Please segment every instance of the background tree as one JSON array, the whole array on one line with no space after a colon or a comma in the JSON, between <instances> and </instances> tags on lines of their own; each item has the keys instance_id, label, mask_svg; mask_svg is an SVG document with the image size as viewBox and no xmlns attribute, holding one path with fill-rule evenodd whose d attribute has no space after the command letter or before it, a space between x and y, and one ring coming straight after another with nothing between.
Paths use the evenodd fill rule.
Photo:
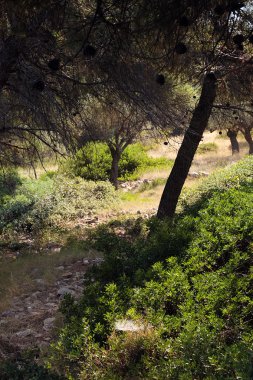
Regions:
<instances>
[{"instance_id":1,"label":"background tree","mask_svg":"<svg viewBox=\"0 0 253 380\"><path fill-rule=\"evenodd\" d=\"M228 71L240 70L247 62L243 44L247 34L251 39L251 18L246 15L248 11L240 1L175 1L169 2L157 0L150 2L146 0L115 1L105 0L92 1L82 4L78 1L47 1L42 4L31 0L3 2L1 57L0 62L1 74L0 83L5 102L6 97L14 104L17 92L20 97L17 102L23 110L24 118L28 120L32 116L29 130L45 125L45 130L64 138L72 128L71 116L79 106L79 94L91 92L98 97L101 89L129 98L142 110L148 114L150 106L149 89L144 81L146 69L152 68L157 74L155 80L162 86L166 81L166 74L172 72L183 80L191 81L200 79L203 84L199 102L195 110L170 178L165 190L168 194L162 197L158 213L160 217L173 215L179 195L201 136L207 125L215 97L216 87L226 75ZM27 94L22 94L22 88L32 88L33 92L29 97L28 108L25 101ZM64 122L59 129L58 114L62 116ZM180 165L189 153L188 165ZM20 72L22 85L15 86ZM197 115L206 125L199 126ZM24 126L24 119L13 127ZM46 116L49 122L43 124Z\"/></svg>"},{"instance_id":2,"label":"background tree","mask_svg":"<svg viewBox=\"0 0 253 380\"><path fill-rule=\"evenodd\" d=\"M85 126L81 130L81 135L79 138L79 146L88 141L101 141L106 142L110 150L112 158L112 164L110 178L116 189L118 188L119 161L124 150L131 144L141 138L144 130L148 136L153 137L169 136L172 130L182 129L182 123L186 121L182 114L186 113L189 100L189 96L177 90L172 81L167 80L167 83L162 86L158 83L154 83L153 76L146 78L146 87L149 87L149 111L140 107L134 102L127 98L123 99L116 94L108 94L98 102L94 97L83 103L85 109L81 112L82 116L79 121ZM167 93L169 87L173 95L169 96Z\"/></svg>"}]
</instances>

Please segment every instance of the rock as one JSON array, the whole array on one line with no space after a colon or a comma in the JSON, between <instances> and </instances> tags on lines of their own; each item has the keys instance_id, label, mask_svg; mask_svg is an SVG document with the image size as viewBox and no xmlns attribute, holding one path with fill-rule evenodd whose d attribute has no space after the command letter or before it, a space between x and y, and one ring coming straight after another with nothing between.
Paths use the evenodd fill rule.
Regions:
<instances>
[{"instance_id":1,"label":"rock","mask_svg":"<svg viewBox=\"0 0 253 380\"><path fill-rule=\"evenodd\" d=\"M44 335L39 333L35 335L35 338L42 338L43 336Z\"/></svg>"},{"instance_id":2,"label":"rock","mask_svg":"<svg viewBox=\"0 0 253 380\"><path fill-rule=\"evenodd\" d=\"M58 308L58 305L57 304L52 302L49 302L44 305L49 309L53 309L54 310Z\"/></svg>"},{"instance_id":3,"label":"rock","mask_svg":"<svg viewBox=\"0 0 253 380\"><path fill-rule=\"evenodd\" d=\"M96 258L91 261L93 265L95 264L96 265L101 263L105 260L102 258Z\"/></svg>"},{"instance_id":4,"label":"rock","mask_svg":"<svg viewBox=\"0 0 253 380\"><path fill-rule=\"evenodd\" d=\"M25 329L27 330L20 331L16 333L16 337L17 336L20 338L24 338L30 336L34 334L34 331L31 329Z\"/></svg>"},{"instance_id":5,"label":"rock","mask_svg":"<svg viewBox=\"0 0 253 380\"><path fill-rule=\"evenodd\" d=\"M73 273L71 272L67 272L63 274L62 273L62 277L67 278L71 278L73 275Z\"/></svg>"},{"instance_id":6,"label":"rock","mask_svg":"<svg viewBox=\"0 0 253 380\"><path fill-rule=\"evenodd\" d=\"M89 263L89 260L85 259L84 258L82 262L84 266L85 265L89 265L90 261Z\"/></svg>"},{"instance_id":7,"label":"rock","mask_svg":"<svg viewBox=\"0 0 253 380\"><path fill-rule=\"evenodd\" d=\"M32 299L37 299L41 294L41 292L39 291L37 291L33 293L32 294L30 297Z\"/></svg>"},{"instance_id":8,"label":"rock","mask_svg":"<svg viewBox=\"0 0 253 380\"><path fill-rule=\"evenodd\" d=\"M61 247L57 247L50 249L53 251L51 252L58 253L61 251Z\"/></svg>"},{"instance_id":9,"label":"rock","mask_svg":"<svg viewBox=\"0 0 253 380\"><path fill-rule=\"evenodd\" d=\"M65 295L66 294L71 294L73 297L75 294L76 293L72 290L66 287L61 287L57 292L57 296L60 296L61 297Z\"/></svg>"},{"instance_id":10,"label":"rock","mask_svg":"<svg viewBox=\"0 0 253 380\"><path fill-rule=\"evenodd\" d=\"M57 270L62 271L65 269L64 266L63 266L56 267Z\"/></svg>"},{"instance_id":11,"label":"rock","mask_svg":"<svg viewBox=\"0 0 253 380\"><path fill-rule=\"evenodd\" d=\"M1 317L14 317L16 313L14 313L16 312L12 310L8 310L6 311L5 311L1 313Z\"/></svg>"},{"instance_id":12,"label":"rock","mask_svg":"<svg viewBox=\"0 0 253 380\"><path fill-rule=\"evenodd\" d=\"M44 280L39 278L40 279L35 279L35 282L39 285L45 285L45 281Z\"/></svg>"},{"instance_id":13,"label":"rock","mask_svg":"<svg viewBox=\"0 0 253 380\"><path fill-rule=\"evenodd\" d=\"M52 328L55 321L55 317L51 317L46 319L45 319L43 323L43 326L44 330L48 330Z\"/></svg>"},{"instance_id":14,"label":"rock","mask_svg":"<svg viewBox=\"0 0 253 380\"><path fill-rule=\"evenodd\" d=\"M204 171L200 171L199 174L201 176L207 176L210 174Z\"/></svg>"},{"instance_id":15,"label":"rock","mask_svg":"<svg viewBox=\"0 0 253 380\"><path fill-rule=\"evenodd\" d=\"M139 321L130 320L124 319L126 320L120 320L116 321L114 326L116 331L142 331L146 329L151 327L151 325L149 325L147 326L142 323L138 322Z\"/></svg>"},{"instance_id":16,"label":"rock","mask_svg":"<svg viewBox=\"0 0 253 380\"><path fill-rule=\"evenodd\" d=\"M189 175L190 177L197 178L199 177L199 173L195 172L190 172Z\"/></svg>"}]
</instances>

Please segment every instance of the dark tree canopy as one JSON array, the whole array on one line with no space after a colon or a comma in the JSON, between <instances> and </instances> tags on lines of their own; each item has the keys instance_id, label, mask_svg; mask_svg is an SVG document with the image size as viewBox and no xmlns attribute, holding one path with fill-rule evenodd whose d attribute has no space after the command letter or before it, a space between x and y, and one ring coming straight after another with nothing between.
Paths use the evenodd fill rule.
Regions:
<instances>
[{"instance_id":1,"label":"dark tree canopy","mask_svg":"<svg viewBox=\"0 0 253 380\"><path fill-rule=\"evenodd\" d=\"M47 0L42 2L33 0L1 0L0 31L0 142L2 159L10 146L22 147L26 144L34 145L34 140L39 139L57 149L58 140L69 147L78 133L79 124L76 115L82 113L84 102L91 96L103 101L111 93L116 93L122 101L131 102L137 106L155 122L159 121L162 113L167 111L161 105L157 93L163 88L169 99L173 99L174 91L168 84L173 77L176 81L200 84L215 81L218 95L223 86L228 87L228 78L238 77L244 72L251 73L253 36L252 31L251 1L223 0L218 1L188 0L95 0L84 1L74 0ZM207 114L211 114L215 99L214 97ZM204 118L208 124L209 116ZM171 113L167 112L168 120Z\"/></svg>"}]
</instances>

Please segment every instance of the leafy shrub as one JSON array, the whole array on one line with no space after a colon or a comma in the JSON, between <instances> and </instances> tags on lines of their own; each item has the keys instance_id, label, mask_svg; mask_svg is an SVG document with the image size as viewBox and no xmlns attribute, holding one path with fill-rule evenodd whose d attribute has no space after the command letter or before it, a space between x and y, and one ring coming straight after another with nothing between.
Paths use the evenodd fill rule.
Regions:
<instances>
[{"instance_id":1,"label":"leafy shrub","mask_svg":"<svg viewBox=\"0 0 253 380\"><path fill-rule=\"evenodd\" d=\"M100 142L92 143L88 143L81 149L77 153L75 158L71 163L71 169L75 175L79 176L87 180L104 180L102 181L109 180L112 161L111 153L107 144ZM157 167L171 164L171 161L164 158L153 159L149 157L144 146L140 143L136 143L128 146L122 153L119 163L119 180L133 180L138 178L140 171L150 167Z\"/></svg>"},{"instance_id":2,"label":"leafy shrub","mask_svg":"<svg viewBox=\"0 0 253 380\"><path fill-rule=\"evenodd\" d=\"M240 188L241 185L247 184L251 185L253 180L252 174L253 172L253 156L249 156L234 164L232 164L223 169L218 170L213 173L207 178L203 180L196 190L191 190L184 192L180 199L180 203L183 207L184 212L187 212L196 215L201 208L204 207L208 200L214 195L219 192L224 192L231 188Z\"/></svg>"},{"instance_id":3,"label":"leafy shrub","mask_svg":"<svg viewBox=\"0 0 253 380\"><path fill-rule=\"evenodd\" d=\"M58 362L70 354L75 356L75 362L79 365L78 374L81 379L121 379L125 378L182 380L187 379L224 380L239 379L248 380L252 378L253 370L253 341L252 324L253 306L252 275L253 261L252 256L253 226L252 203L253 191L250 168L252 164L252 159L247 159L238 165L232 167L230 173L225 170L219 174L219 181L207 188L210 196L202 204L195 216L186 213L182 214L172 222L151 221L139 223L140 238L129 236L130 231L134 229L134 225L126 227L125 237L121 238L114 233L113 226L103 227L91 235L90 242L104 252L105 261L100 266L93 269L87 277L84 295L80 301L65 304L66 326L67 332L64 339L60 338L57 352ZM149 333L116 333L113 328L114 321L120 318L130 318L139 320L151 327ZM79 339L78 330L87 332L89 339L77 349L72 345ZM70 356L63 366L70 368L71 363ZM86 361L87 351L93 354ZM85 320L85 331L82 320L83 316ZM66 339L72 343L68 346ZM52 365L56 363L52 357Z\"/></svg>"},{"instance_id":4,"label":"leafy shrub","mask_svg":"<svg viewBox=\"0 0 253 380\"><path fill-rule=\"evenodd\" d=\"M30 358L20 358L17 360L11 360L0 363L0 376L1 380L60 380L64 380L64 377L58 375L49 371L43 366L38 364Z\"/></svg>"},{"instance_id":5,"label":"leafy shrub","mask_svg":"<svg viewBox=\"0 0 253 380\"><path fill-rule=\"evenodd\" d=\"M21 183L21 180L18 174L15 170L11 169L10 170L2 171L0 173L0 205L2 201L4 196L13 194L15 192L17 185L18 187Z\"/></svg>"},{"instance_id":6,"label":"leafy shrub","mask_svg":"<svg viewBox=\"0 0 253 380\"><path fill-rule=\"evenodd\" d=\"M46 178L38 180L24 180L22 184L17 188L15 194L11 197L5 197L0 208L0 228L13 228L17 230L25 230L29 232L37 230L44 226L61 226L63 222L65 223L79 218L83 218L90 214L94 215L98 210L106 207L115 205L117 199L114 189L110 183L100 182L87 182L80 178L70 178L63 176L53 176L53 178Z\"/></svg>"},{"instance_id":7,"label":"leafy shrub","mask_svg":"<svg viewBox=\"0 0 253 380\"><path fill-rule=\"evenodd\" d=\"M109 177L112 160L109 148L107 145L101 142L95 143L91 142L86 144L86 145L76 153L76 156L73 162L73 168L75 175L79 176L87 180L95 180L93 181L101 180L106 181Z\"/></svg>"}]
</instances>

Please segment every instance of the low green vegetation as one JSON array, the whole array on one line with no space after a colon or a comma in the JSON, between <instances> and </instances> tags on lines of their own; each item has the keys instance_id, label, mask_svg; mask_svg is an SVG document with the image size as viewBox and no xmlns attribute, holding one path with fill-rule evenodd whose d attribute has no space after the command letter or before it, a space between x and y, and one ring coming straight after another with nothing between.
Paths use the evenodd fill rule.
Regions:
<instances>
[{"instance_id":1,"label":"low green vegetation","mask_svg":"<svg viewBox=\"0 0 253 380\"><path fill-rule=\"evenodd\" d=\"M134 379L184 380L193 379L213 380L222 379L235 379L250 380L253 376L253 335L252 331L253 297L253 157L248 157L242 161L216 172L203 181L198 188L185 194L180 212L173 221L167 221L135 219L115 220L86 232L85 246L103 254L104 260L101 264L90 269L86 276L83 296L77 301L67 294L61 305L64 321L64 326L43 363L32 359L21 359L16 364L10 361L0 366L0 375L5 379L30 379L30 373L35 380L49 379L82 380L103 379L107 380ZM48 191L51 195L50 181L64 181L56 177L43 179L48 186L40 186L41 200ZM30 181L17 185L14 196L19 195L19 189L32 189ZM118 329L119 322L139 328Z\"/></svg>"},{"instance_id":2,"label":"low green vegetation","mask_svg":"<svg viewBox=\"0 0 253 380\"><path fill-rule=\"evenodd\" d=\"M103 226L90 233L89 241L91 246L104 253L105 261L98 267L93 268L87 277L84 295L78 302L67 296L61 307L66 322L58 341L53 345L48 367L69 379L169 379L173 380L196 379L251 379L253 375L253 336L252 332L253 298L252 282L253 278L253 186L252 177L253 161L251 157L219 174L208 179L208 192L200 189L201 204L197 198L198 207L186 209L173 222L152 220L145 222L141 219L124 222L125 235L121 237L117 235L118 222ZM141 326L140 331L118 331L115 327L115 321L128 320Z\"/></svg>"},{"instance_id":3,"label":"low green vegetation","mask_svg":"<svg viewBox=\"0 0 253 380\"><path fill-rule=\"evenodd\" d=\"M93 217L99 210L104 209L110 206L110 208L116 207L117 196L112 186L109 182L99 182L86 181L79 177L68 177L64 175L51 174L42 176L39 180L21 179L15 174L6 178L9 180L2 186L0 202L0 228L2 233L6 233L9 230L19 232L35 232L47 227L54 228L62 228L66 223L87 217L91 213ZM11 180L16 181L11 194L8 185Z\"/></svg>"},{"instance_id":4,"label":"low green vegetation","mask_svg":"<svg viewBox=\"0 0 253 380\"><path fill-rule=\"evenodd\" d=\"M17 186L21 184L21 180L19 176L15 170L3 170L1 171L0 172L0 205L2 204L4 196L11 195L16 191Z\"/></svg>"},{"instance_id":5,"label":"low green vegetation","mask_svg":"<svg viewBox=\"0 0 253 380\"><path fill-rule=\"evenodd\" d=\"M69 161L69 170L76 175L88 180L93 180L95 181L100 180L105 181L109 179L112 160L109 148L106 143L98 142L94 142L90 143L87 143L83 148L78 151L74 160ZM128 146L123 152L119 164L119 180L135 180L139 178L141 174L148 170L153 170L158 168L169 167L172 165L172 160L169 160L163 157L159 158L152 158L148 156L149 147L140 143L136 143Z\"/></svg>"},{"instance_id":6,"label":"low green vegetation","mask_svg":"<svg viewBox=\"0 0 253 380\"><path fill-rule=\"evenodd\" d=\"M217 144L213 143L203 143L201 144L200 144L197 150L197 153L200 154L204 154L210 152L217 152L218 148Z\"/></svg>"},{"instance_id":7,"label":"low green vegetation","mask_svg":"<svg viewBox=\"0 0 253 380\"><path fill-rule=\"evenodd\" d=\"M253 176L253 169L252 158L253 157L249 156L236 164L231 164L227 166L223 169L218 169L211 175L206 179L202 181L194 191L190 190L185 191L180 200L181 206L184 206L185 211L193 213L197 212L202 207L208 202L209 198L215 194L222 193L231 188L239 188L252 182Z\"/></svg>"}]
</instances>

